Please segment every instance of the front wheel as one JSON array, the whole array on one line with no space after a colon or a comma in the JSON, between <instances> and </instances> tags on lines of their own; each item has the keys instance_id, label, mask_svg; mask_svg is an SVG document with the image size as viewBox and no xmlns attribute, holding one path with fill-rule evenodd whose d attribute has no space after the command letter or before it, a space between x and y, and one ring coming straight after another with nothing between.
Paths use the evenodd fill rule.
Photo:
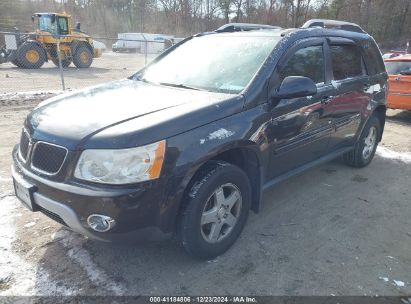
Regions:
<instances>
[{"instance_id":1,"label":"front wheel","mask_svg":"<svg viewBox=\"0 0 411 304\"><path fill-rule=\"evenodd\" d=\"M86 68L90 67L93 61L93 54L91 50L85 45L80 45L75 51L73 58L73 62L76 67L79 68Z\"/></svg>"},{"instance_id":2,"label":"front wheel","mask_svg":"<svg viewBox=\"0 0 411 304\"><path fill-rule=\"evenodd\" d=\"M378 145L378 141L380 137L381 131L381 122L376 116L372 116L366 124L364 128L356 145L354 150L344 154L343 156L343 160L346 164L350 166L359 168L364 167L370 164L375 154Z\"/></svg>"},{"instance_id":3,"label":"front wheel","mask_svg":"<svg viewBox=\"0 0 411 304\"><path fill-rule=\"evenodd\" d=\"M249 212L251 201L251 189L248 177L240 168L225 162L211 162L205 167L192 184L185 199L185 204L179 219L177 234L179 239L188 253L195 257L203 259L211 259L223 253L231 247L238 237L245 225Z\"/></svg>"}]
</instances>

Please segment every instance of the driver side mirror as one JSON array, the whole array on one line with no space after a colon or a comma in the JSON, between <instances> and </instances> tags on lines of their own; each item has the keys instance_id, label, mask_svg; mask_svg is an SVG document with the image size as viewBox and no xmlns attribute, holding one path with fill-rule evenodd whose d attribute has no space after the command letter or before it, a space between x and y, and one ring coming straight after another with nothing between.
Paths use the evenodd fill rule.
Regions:
<instances>
[{"instance_id":1,"label":"driver side mirror","mask_svg":"<svg viewBox=\"0 0 411 304\"><path fill-rule=\"evenodd\" d=\"M310 78L301 76L287 76L282 82L278 90L273 90L270 97L273 99L288 99L302 97L312 96L317 94L317 86Z\"/></svg>"}]
</instances>

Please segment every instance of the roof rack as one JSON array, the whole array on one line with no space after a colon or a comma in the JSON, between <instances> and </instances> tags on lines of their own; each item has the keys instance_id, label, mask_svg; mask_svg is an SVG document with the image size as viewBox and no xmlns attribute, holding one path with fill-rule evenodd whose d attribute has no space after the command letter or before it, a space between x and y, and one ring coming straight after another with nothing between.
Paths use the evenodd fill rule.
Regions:
<instances>
[{"instance_id":1,"label":"roof rack","mask_svg":"<svg viewBox=\"0 0 411 304\"><path fill-rule=\"evenodd\" d=\"M228 23L215 30L215 32L230 32L247 31L263 29L281 29L281 27L268 25L260 24L239 23Z\"/></svg>"},{"instance_id":2,"label":"roof rack","mask_svg":"<svg viewBox=\"0 0 411 304\"><path fill-rule=\"evenodd\" d=\"M366 33L358 24L342 21L327 19L311 19L306 22L302 27L303 28L319 27L324 28L328 28L337 29L355 32L362 33Z\"/></svg>"}]
</instances>

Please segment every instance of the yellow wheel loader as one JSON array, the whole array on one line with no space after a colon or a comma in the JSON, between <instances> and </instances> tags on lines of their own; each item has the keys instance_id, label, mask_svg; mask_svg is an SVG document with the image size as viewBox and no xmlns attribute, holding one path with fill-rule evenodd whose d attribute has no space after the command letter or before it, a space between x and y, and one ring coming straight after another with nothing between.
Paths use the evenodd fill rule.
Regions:
<instances>
[{"instance_id":1,"label":"yellow wheel loader","mask_svg":"<svg viewBox=\"0 0 411 304\"><path fill-rule=\"evenodd\" d=\"M37 20L38 27L34 33L26 34L19 34L18 32L14 35L5 35L6 45L0 49L0 63L11 62L19 67L30 69L40 68L44 63L50 60L57 66L59 65L58 56L58 49L59 49L63 67L67 67L72 63L79 68L87 68L91 66L94 58L102 57L102 50L93 47L93 39L85 33L81 32L79 23L78 22L75 29L71 29L71 16L64 13L37 13L32 16L33 23ZM60 44L58 48L58 40Z\"/></svg>"}]
</instances>

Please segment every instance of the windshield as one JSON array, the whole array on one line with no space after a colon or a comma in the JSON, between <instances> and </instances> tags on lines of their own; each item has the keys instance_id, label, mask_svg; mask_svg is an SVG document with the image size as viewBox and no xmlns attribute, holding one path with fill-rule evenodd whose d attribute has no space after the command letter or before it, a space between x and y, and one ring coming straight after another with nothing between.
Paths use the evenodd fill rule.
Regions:
<instances>
[{"instance_id":1,"label":"windshield","mask_svg":"<svg viewBox=\"0 0 411 304\"><path fill-rule=\"evenodd\" d=\"M53 17L46 15L42 15L44 16L40 16L38 20L39 28L40 31L43 31L52 33L56 33L57 31L57 26L54 17L54 22L52 22Z\"/></svg>"},{"instance_id":2,"label":"windshield","mask_svg":"<svg viewBox=\"0 0 411 304\"><path fill-rule=\"evenodd\" d=\"M248 84L267 58L281 37L265 36L238 35L232 34L230 35L211 35L199 37L195 37L183 44L167 55L156 63L148 67L140 79L150 82L174 86L205 90L214 92L233 93L233 94L241 92Z\"/></svg>"},{"instance_id":3,"label":"windshield","mask_svg":"<svg viewBox=\"0 0 411 304\"><path fill-rule=\"evenodd\" d=\"M411 72L411 61L395 61L391 62L385 62L386 68L388 74L400 74L400 72Z\"/></svg>"}]
</instances>

